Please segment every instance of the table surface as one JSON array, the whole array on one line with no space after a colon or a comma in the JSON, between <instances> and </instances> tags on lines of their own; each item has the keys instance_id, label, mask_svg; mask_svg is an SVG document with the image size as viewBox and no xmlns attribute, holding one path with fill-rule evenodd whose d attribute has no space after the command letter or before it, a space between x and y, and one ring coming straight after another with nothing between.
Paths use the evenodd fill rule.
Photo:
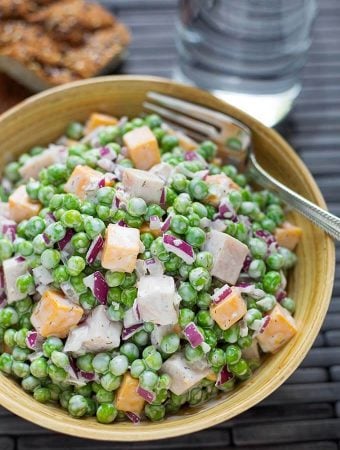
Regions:
<instances>
[{"instance_id":1,"label":"table surface","mask_svg":"<svg viewBox=\"0 0 340 450\"><path fill-rule=\"evenodd\" d=\"M332 302L321 332L313 347L301 366L281 388L260 404L233 420L189 436L139 444L101 443L58 435L16 417L5 410L0 408L0 450L37 450L124 449L175 449L182 450L199 446L201 450L209 449L268 450L340 450L340 250L338 246L336 273ZM332 212L340 217L340 7L340 0L319 0L319 14L314 27L314 40L303 75L303 90L287 120L279 127L279 131L293 146L310 169L318 183ZM173 27L176 8L176 0L107 0L106 2L131 29L134 37L128 59L120 69L120 73L149 74L170 77L176 57L173 39ZM0 106L2 110L26 96L27 92L0 75Z\"/></svg>"}]
</instances>

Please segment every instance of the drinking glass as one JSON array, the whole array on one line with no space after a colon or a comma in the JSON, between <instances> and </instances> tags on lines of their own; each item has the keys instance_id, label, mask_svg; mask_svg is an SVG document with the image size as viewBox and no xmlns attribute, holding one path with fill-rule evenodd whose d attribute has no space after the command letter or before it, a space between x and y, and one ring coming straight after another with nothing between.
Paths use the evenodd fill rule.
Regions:
<instances>
[{"instance_id":1,"label":"drinking glass","mask_svg":"<svg viewBox=\"0 0 340 450\"><path fill-rule=\"evenodd\" d=\"M178 80L204 88L257 118L267 125L272 126L281 120L290 110L301 89L300 72L304 65L311 42L311 28L317 9L316 0L180 0L176 25L176 45L178 53L178 63L173 76Z\"/></svg>"}]
</instances>

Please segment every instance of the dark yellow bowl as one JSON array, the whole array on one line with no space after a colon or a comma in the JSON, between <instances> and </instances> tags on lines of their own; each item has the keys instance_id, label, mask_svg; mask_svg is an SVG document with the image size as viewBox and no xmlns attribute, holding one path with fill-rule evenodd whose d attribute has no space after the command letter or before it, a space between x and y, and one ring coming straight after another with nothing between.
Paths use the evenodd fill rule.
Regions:
<instances>
[{"instance_id":1,"label":"dark yellow bowl","mask_svg":"<svg viewBox=\"0 0 340 450\"><path fill-rule=\"evenodd\" d=\"M288 293L297 301L296 320L300 332L278 353L269 357L251 379L243 383L234 391L198 407L188 409L159 423L144 422L137 426L127 422L108 425L98 424L94 418L79 420L70 417L62 408L38 403L13 380L0 374L0 403L15 414L44 427L75 436L106 440L135 441L158 439L181 435L203 429L234 417L261 401L281 385L299 365L312 345L319 331L327 311L332 290L335 258L333 241L300 215L293 213L293 221L304 229L302 240L298 247L298 264L289 277ZM63 133L69 121L84 120L94 111L106 112L118 116L135 116L142 112L142 105L146 92L152 90L168 94L209 107L228 114L245 123L252 131L255 152L261 164L273 175L307 198L324 208L325 202L313 178L303 163L289 145L274 131L262 125L254 119L203 91L175 83L169 80L150 77L132 76L111 76L73 83L44 92L25 101L0 117L0 160L2 165L18 156L32 146L51 142Z\"/></svg>"}]
</instances>

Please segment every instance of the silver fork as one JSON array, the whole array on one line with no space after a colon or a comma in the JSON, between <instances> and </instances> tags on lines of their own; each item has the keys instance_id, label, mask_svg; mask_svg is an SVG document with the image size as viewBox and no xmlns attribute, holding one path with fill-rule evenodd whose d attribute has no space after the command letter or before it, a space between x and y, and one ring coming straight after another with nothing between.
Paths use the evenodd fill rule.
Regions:
<instances>
[{"instance_id":1,"label":"silver fork","mask_svg":"<svg viewBox=\"0 0 340 450\"><path fill-rule=\"evenodd\" d=\"M251 145L251 132L244 124L225 114L173 97L153 92L147 92L147 101L143 103L145 109L155 112L194 139L200 141L208 138L217 144L221 153L226 155L233 162L244 169L257 183L268 189L276 191L280 198L334 238L340 241L340 219L306 199L277 180L261 167L257 161Z\"/></svg>"}]
</instances>

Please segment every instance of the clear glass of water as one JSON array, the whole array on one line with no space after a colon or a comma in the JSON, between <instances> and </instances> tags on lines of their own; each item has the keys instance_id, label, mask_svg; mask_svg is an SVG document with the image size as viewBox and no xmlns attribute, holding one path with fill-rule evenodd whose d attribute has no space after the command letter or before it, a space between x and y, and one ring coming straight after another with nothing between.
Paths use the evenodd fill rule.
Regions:
<instances>
[{"instance_id":1,"label":"clear glass of water","mask_svg":"<svg viewBox=\"0 0 340 450\"><path fill-rule=\"evenodd\" d=\"M290 110L301 89L300 72L304 65L311 42L311 28L317 9L316 0L180 0L177 23L176 44L178 52L178 63L173 76L178 80L201 87L252 115L267 125L272 126L279 122Z\"/></svg>"}]
</instances>

